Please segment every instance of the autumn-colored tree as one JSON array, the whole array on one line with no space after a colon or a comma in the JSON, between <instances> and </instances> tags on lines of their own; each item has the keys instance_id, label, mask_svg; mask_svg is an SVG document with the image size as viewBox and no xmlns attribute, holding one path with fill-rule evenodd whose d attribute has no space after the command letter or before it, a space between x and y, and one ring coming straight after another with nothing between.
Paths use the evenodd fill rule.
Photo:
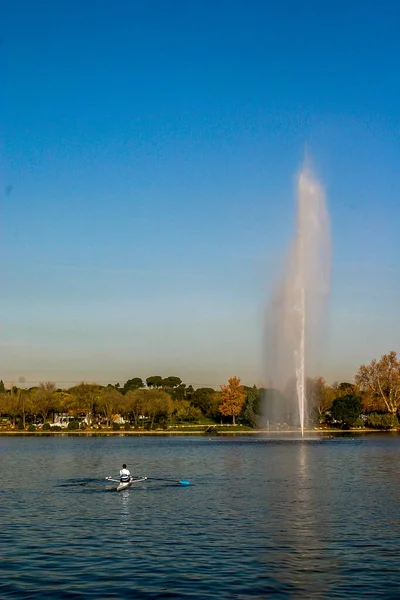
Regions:
<instances>
[{"instance_id":1,"label":"autumn-colored tree","mask_svg":"<svg viewBox=\"0 0 400 600\"><path fill-rule=\"evenodd\" d=\"M357 392L357 387L356 385L349 382L340 382L336 387L337 398L343 395L353 394Z\"/></svg>"},{"instance_id":2,"label":"autumn-colored tree","mask_svg":"<svg viewBox=\"0 0 400 600\"><path fill-rule=\"evenodd\" d=\"M19 408L20 396L21 390L15 386L11 386L10 392L2 394L2 403L1 412L8 415L12 422L15 427L17 417L20 413L19 412Z\"/></svg>"},{"instance_id":3,"label":"autumn-colored tree","mask_svg":"<svg viewBox=\"0 0 400 600\"><path fill-rule=\"evenodd\" d=\"M55 409L59 412L65 412L72 411L74 407L74 398L71 394L66 391L62 390L57 390L55 393Z\"/></svg>"},{"instance_id":4,"label":"autumn-colored tree","mask_svg":"<svg viewBox=\"0 0 400 600\"><path fill-rule=\"evenodd\" d=\"M375 359L368 365L362 365L356 375L355 380L367 398L370 398L370 404L376 402L378 408L385 410L394 415L400 408L400 363L394 350L388 354L383 355L379 361Z\"/></svg>"},{"instance_id":5,"label":"autumn-colored tree","mask_svg":"<svg viewBox=\"0 0 400 600\"><path fill-rule=\"evenodd\" d=\"M55 398L56 384L53 382L41 382L38 388L33 391L31 395L32 405L32 410L34 414L42 416L45 423L51 410L54 410Z\"/></svg>"},{"instance_id":6,"label":"autumn-colored tree","mask_svg":"<svg viewBox=\"0 0 400 600\"><path fill-rule=\"evenodd\" d=\"M115 386L109 385L103 389L98 392L97 403L97 408L100 413L105 417L106 421L107 427L110 426L114 416L121 410L122 402L123 398L120 392L113 387Z\"/></svg>"},{"instance_id":7,"label":"autumn-colored tree","mask_svg":"<svg viewBox=\"0 0 400 600\"><path fill-rule=\"evenodd\" d=\"M23 389L18 389L18 405L19 413L22 418L22 427L25 428L26 422L26 416L32 412L32 396L29 390Z\"/></svg>"},{"instance_id":8,"label":"autumn-colored tree","mask_svg":"<svg viewBox=\"0 0 400 600\"><path fill-rule=\"evenodd\" d=\"M150 428L153 428L155 423L165 424L168 420L173 411L173 402L169 394L163 390L155 389L150 389L148 390L144 390L144 413L150 421Z\"/></svg>"},{"instance_id":9,"label":"autumn-colored tree","mask_svg":"<svg viewBox=\"0 0 400 600\"><path fill-rule=\"evenodd\" d=\"M333 400L337 395L336 390L326 384L326 382L323 377L317 377L307 381L307 398L310 409L314 412L315 420L320 423L324 421L324 415L331 409Z\"/></svg>"},{"instance_id":10,"label":"autumn-colored tree","mask_svg":"<svg viewBox=\"0 0 400 600\"><path fill-rule=\"evenodd\" d=\"M6 405L7 407L7 396L6 392L0 392L0 416L7 414Z\"/></svg>"},{"instance_id":11,"label":"autumn-colored tree","mask_svg":"<svg viewBox=\"0 0 400 600\"><path fill-rule=\"evenodd\" d=\"M233 425L236 425L236 417L241 413L245 401L246 393L241 385L239 377L233 376L228 381L228 385L221 385L221 397L222 401L219 406L220 413L225 416L231 416Z\"/></svg>"},{"instance_id":12,"label":"autumn-colored tree","mask_svg":"<svg viewBox=\"0 0 400 600\"><path fill-rule=\"evenodd\" d=\"M135 427L139 426L139 418L144 414L146 405L146 394L147 390L143 389L137 389L133 391L129 390L123 398L123 409L124 413L131 415L133 418Z\"/></svg>"},{"instance_id":13,"label":"autumn-colored tree","mask_svg":"<svg viewBox=\"0 0 400 600\"><path fill-rule=\"evenodd\" d=\"M74 397L74 402L75 410L80 411L85 410L87 413L87 417L90 424L95 416L101 388L98 384L92 384L83 382L78 385L68 390L68 392Z\"/></svg>"}]
</instances>

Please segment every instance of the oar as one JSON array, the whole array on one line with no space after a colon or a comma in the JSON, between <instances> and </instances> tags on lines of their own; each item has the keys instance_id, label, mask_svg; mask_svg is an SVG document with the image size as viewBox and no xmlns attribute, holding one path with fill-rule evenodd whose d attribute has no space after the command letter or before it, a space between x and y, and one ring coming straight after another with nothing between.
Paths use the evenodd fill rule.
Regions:
<instances>
[{"instance_id":1,"label":"oar","mask_svg":"<svg viewBox=\"0 0 400 600\"><path fill-rule=\"evenodd\" d=\"M159 478L151 477L147 477L148 480L162 481L171 482L182 485L187 486L191 485L189 484L191 483L187 480L178 480L178 481L174 479Z\"/></svg>"}]
</instances>

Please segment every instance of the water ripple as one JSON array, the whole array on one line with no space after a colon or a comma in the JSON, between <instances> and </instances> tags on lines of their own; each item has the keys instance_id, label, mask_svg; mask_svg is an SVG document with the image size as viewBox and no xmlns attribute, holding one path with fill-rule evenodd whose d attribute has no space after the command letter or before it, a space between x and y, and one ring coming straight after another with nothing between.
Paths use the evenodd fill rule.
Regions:
<instances>
[{"instance_id":1,"label":"water ripple","mask_svg":"<svg viewBox=\"0 0 400 600\"><path fill-rule=\"evenodd\" d=\"M400 478L397 469L400 452L400 438L373 436L366 438L295 440L240 438L226 440L127 438L36 438L0 439L2 466L0 562L0 598L168 598L308 598L397 598L400 593L400 578L398 574L400 520L398 513ZM159 477L189 478L193 485L185 487L150 481L118 494L104 476L117 471L122 461L129 463L131 470ZM19 474L14 465L25 465Z\"/></svg>"}]
</instances>

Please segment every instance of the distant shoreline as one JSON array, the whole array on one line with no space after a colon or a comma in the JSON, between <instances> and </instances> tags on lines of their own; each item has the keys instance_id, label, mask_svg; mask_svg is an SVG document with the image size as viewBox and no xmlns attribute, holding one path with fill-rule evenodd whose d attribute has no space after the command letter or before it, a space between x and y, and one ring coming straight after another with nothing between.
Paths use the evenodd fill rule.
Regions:
<instances>
[{"instance_id":1,"label":"distant shoreline","mask_svg":"<svg viewBox=\"0 0 400 600\"><path fill-rule=\"evenodd\" d=\"M216 432L207 432L199 430L189 431L191 430L166 430L146 431L142 430L122 431L115 431L111 430L103 431L96 430L90 431L85 430L81 431L37 431L33 432L29 431L0 431L0 437L19 437L23 436L42 437L83 437L87 436L92 437L113 437L117 436L124 437L172 437L177 436L204 437L206 436L210 438L231 436L240 437L257 435L286 436L294 435L300 437L300 431L286 430L252 430L242 431L238 430L230 431L224 431L223 429ZM381 429L351 429L347 430L333 429L313 429L304 431L305 435L339 435L374 433L392 433L400 434L398 429L385 430Z\"/></svg>"}]
</instances>

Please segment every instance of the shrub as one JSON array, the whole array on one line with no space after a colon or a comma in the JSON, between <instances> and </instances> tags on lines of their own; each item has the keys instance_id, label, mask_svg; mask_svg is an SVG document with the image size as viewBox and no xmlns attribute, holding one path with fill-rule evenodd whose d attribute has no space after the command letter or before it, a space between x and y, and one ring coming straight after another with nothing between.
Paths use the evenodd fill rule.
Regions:
<instances>
[{"instance_id":1,"label":"shrub","mask_svg":"<svg viewBox=\"0 0 400 600\"><path fill-rule=\"evenodd\" d=\"M393 427L398 427L399 423L396 415L393 415L388 413L382 415L382 427L386 429L395 428Z\"/></svg>"},{"instance_id":2,"label":"shrub","mask_svg":"<svg viewBox=\"0 0 400 600\"><path fill-rule=\"evenodd\" d=\"M68 424L68 429L71 430L78 430L79 428L79 421L73 420L71 420Z\"/></svg>"},{"instance_id":3,"label":"shrub","mask_svg":"<svg viewBox=\"0 0 400 600\"><path fill-rule=\"evenodd\" d=\"M43 427L42 428L43 431L48 431L52 428L51 427L50 423L44 423Z\"/></svg>"},{"instance_id":4,"label":"shrub","mask_svg":"<svg viewBox=\"0 0 400 600\"><path fill-rule=\"evenodd\" d=\"M131 429L130 423L125 423L124 426L124 428L126 431Z\"/></svg>"},{"instance_id":5,"label":"shrub","mask_svg":"<svg viewBox=\"0 0 400 600\"><path fill-rule=\"evenodd\" d=\"M55 425L51 427L51 430L54 431L61 431L62 429L62 427L58 425Z\"/></svg>"},{"instance_id":6,"label":"shrub","mask_svg":"<svg viewBox=\"0 0 400 600\"><path fill-rule=\"evenodd\" d=\"M356 419L353 424L353 427L358 428L362 428L366 425L365 424L362 418L360 417Z\"/></svg>"},{"instance_id":7,"label":"shrub","mask_svg":"<svg viewBox=\"0 0 400 600\"><path fill-rule=\"evenodd\" d=\"M367 426L371 428L376 428L380 427L381 417L382 416L376 413L372 413L368 415L366 422Z\"/></svg>"},{"instance_id":8,"label":"shrub","mask_svg":"<svg viewBox=\"0 0 400 600\"><path fill-rule=\"evenodd\" d=\"M30 424L28 427L28 431L32 432L35 431L36 431L36 426L34 424Z\"/></svg>"},{"instance_id":9,"label":"shrub","mask_svg":"<svg viewBox=\"0 0 400 600\"><path fill-rule=\"evenodd\" d=\"M382 414L376 413L371 413L367 419L367 425L372 428L383 429L390 429L399 425L398 420L396 416L389 413Z\"/></svg>"},{"instance_id":10,"label":"shrub","mask_svg":"<svg viewBox=\"0 0 400 600\"><path fill-rule=\"evenodd\" d=\"M112 429L115 431L119 431L120 429L120 424L115 422L112 425Z\"/></svg>"}]
</instances>

